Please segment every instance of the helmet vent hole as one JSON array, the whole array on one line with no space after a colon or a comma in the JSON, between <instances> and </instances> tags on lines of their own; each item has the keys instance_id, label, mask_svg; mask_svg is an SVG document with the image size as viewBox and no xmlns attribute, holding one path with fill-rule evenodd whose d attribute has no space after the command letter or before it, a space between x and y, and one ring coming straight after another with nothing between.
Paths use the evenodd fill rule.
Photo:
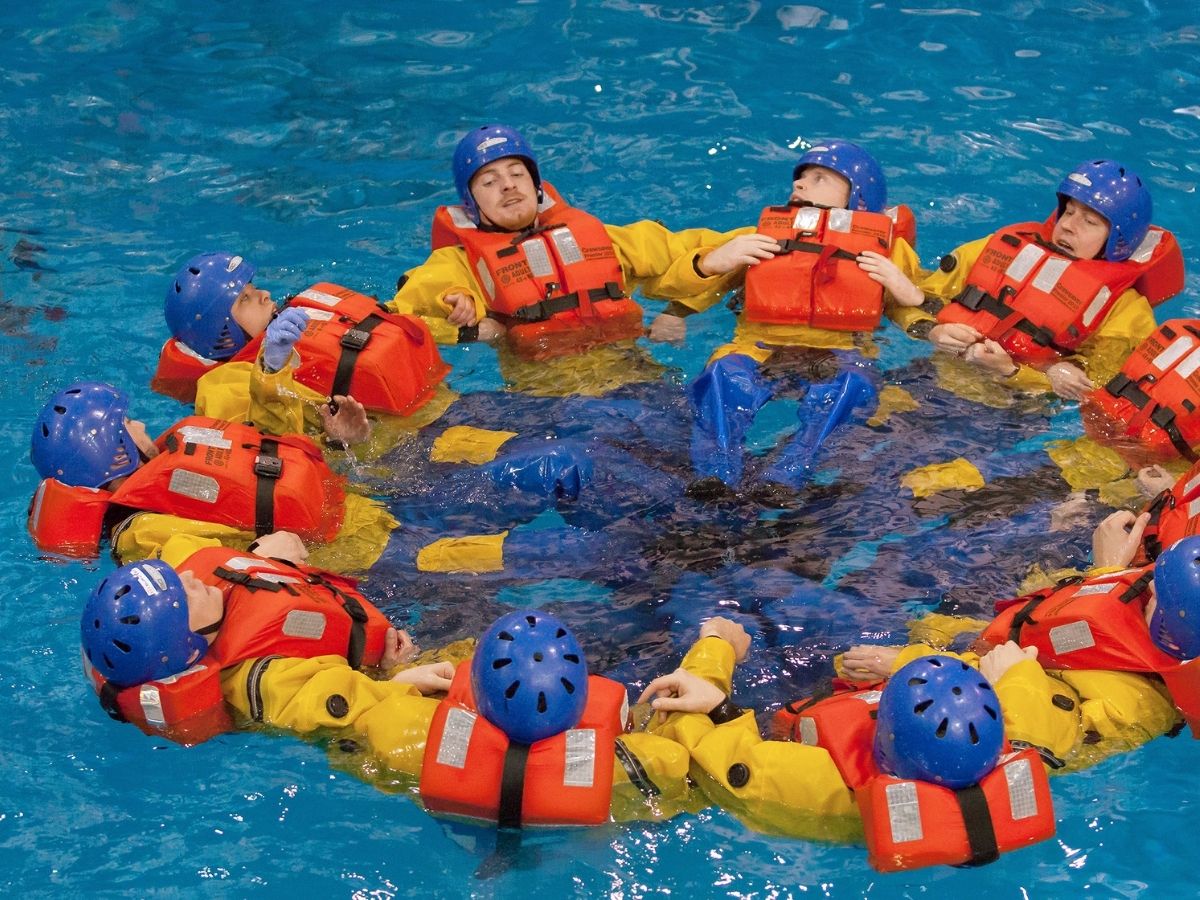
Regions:
<instances>
[{"instance_id":1,"label":"helmet vent hole","mask_svg":"<svg viewBox=\"0 0 1200 900\"><path fill-rule=\"evenodd\" d=\"M575 687L574 683L564 677L559 680L568 694L573 694L575 691Z\"/></svg>"},{"instance_id":2,"label":"helmet vent hole","mask_svg":"<svg viewBox=\"0 0 1200 900\"><path fill-rule=\"evenodd\" d=\"M53 408L56 413L61 414L65 414L67 410L64 406L59 405L55 405Z\"/></svg>"},{"instance_id":3,"label":"helmet vent hole","mask_svg":"<svg viewBox=\"0 0 1200 900\"><path fill-rule=\"evenodd\" d=\"M980 740L978 733L973 722L968 725L969 730L970 740L972 745L977 745Z\"/></svg>"},{"instance_id":4,"label":"helmet vent hole","mask_svg":"<svg viewBox=\"0 0 1200 900\"><path fill-rule=\"evenodd\" d=\"M140 624L140 616L136 615L124 616L119 620L122 624L133 625Z\"/></svg>"},{"instance_id":5,"label":"helmet vent hole","mask_svg":"<svg viewBox=\"0 0 1200 900\"><path fill-rule=\"evenodd\" d=\"M492 669L497 670L501 669L512 663L512 658L495 659L492 663Z\"/></svg>"},{"instance_id":6,"label":"helmet vent hole","mask_svg":"<svg viewBox=\"0 0 1200 900\"><path fill-rule=\"evenodd\" d=\"M501 640L509 641L513 641L514 639L513 635L506 631L502 631L496 636Z\"/></svg>"},{"instance_id":7,"label":"helmet vent hole","mask_svg":"<svg viewBox=\"0 0 1200 900\"><path fill-rule=\"evenodd\" d=\"M560 639L566 636L567 634L566 630L560 627L556 633L556 638Z\"/></svg>"},{"instance_id":8,"label":"helmet vent hole","mask_svg":"<svg viewBox=\"0 0 1200 900\"><path fill-rule=\"evenodd\" d=\"M42 423L41 430L44 437L49 437L49 431L46 425Z\"/></svg>"},{"instance_id":9,"label":"helmet vent hole","mask_svg":"<svg viewBox=\"0 0 1200 900\"><path fill-rule=\"evenodd\" d=\"M957 696L962 694L962 688L959 686L954 686L952 689L952 693Z\"/></svg>"},{"instance_id":10,"label":"helmet vent hole","mask_svg":"<svg viewBox=\"0 0 1200 900\"><path fill-rule=\"evenodd\" d=\"M114 640L112 644L124 653L129 653L131 649L131 645L127 643L118 640Z\"/></svg>"},{"instance_id":11,"label":"helmet vent hole","mask_svg":"<svg viewBox=\"0 0 1200 900\"><path fill-rule=\"evenodd\" d=\"M504 693L506 698L510 700L515 696L520 686L520 681L518 680L511 683Z\"/></svg>"},{"instance_id":12,"label":"helmet vent hole","mask_svg":"<svg viewBox=\"0 0 1200 900\"><path fill-rule=\"evenodd\" d=\"M580 657L576 654L564 654L563 659L573 664L578 664L580 661Z\"/></svg>"},{"instance_id":13,"label":"helmet vent hole","mask_svg":"<svg viewBox=\"0 0 1200 900\"><path fill-rule=\"evenodd\" d=\"M125 585L121 585L114 593L114 598L119 598L130 592L131 586L127 584Z\"/></svg>"},{"instance_id":14,"label":"helmet vent hole","mask_svg":"<svg viewBox=\"0 0 1200 900\"><path fill-rule=\"evenodd\" d=\"M103 661L106 668L111 669L115 668L113 663L109 657L105 654L102 654Z\"/></svg>"},{"instance_id":15,"label":"helmet vent hole","mask_svg":"<svg viewBox=\"0 0 1200 900\"><path fill-rule=\"evenodd\" d=\"M938 668L942 667L942 662L935 657L930 659L928 664L933 667Z\"/></svg>"},{"instance_id":16,"label":"helmet vent hole","mask_svg":"<svg viewBox=\"0 0 1200 900\"><path fill-rule=\"evenodd\" d=\"M196 276L200 275L200 271L198 267L188 267L188 271L193 275Z\"/></svg>"},{"instance_id":17,"label":"helmet vent hole","mask_svg":"<svg viewBox=\"0 0 1200 900\"><path fill-rule=\"evenodd\" d=\"M934 733L937 738L944 738L948 731L949 725L948 719L942 719Z\"/></svg>"},{"instance_id":18,"label":"helmet vent hole","mask_svg":"<svg viewBox=\"0 0 1200 900\"><path fill-rule=\"evenodd\" d=\"M997 711L993 708L985 705L983 708L988 715L994 720L998 719Z\"/></svg>"},{"instance_id":19,"label":"helmet vent hole","mask_svg":"<svg viewBox=\"0 0 1200 900\"><path fill-rule=\"evenodd\" d=\"M546 700L545 694L539 691L537 705L537 712L544 714L547 710L548 706Z\"/></svg>"},{"instance_id":20,"label":"helmet vent hole","mask_svg":"<svg viewBox=\"0 0 1200 900\"><path fill-rule=\"evenodd\" d=\"M914 707L914 713L919 714L923 714L933 703L932 698L921 702Z\"/></svg>"},{"instance_id":21,"label":"helmet vent hole","mask_svg":"<svg viewBox=\"0 0 1200 900\"><path fill-rule=\"evenodd\" d=\"M532 615L527 615L525 618L527 623L532 627L535 627L537 623L536 617Z\"/></svg>"},{"instance_id":22,"label":"helmet vent hole","mask_svg":"<svg viewBox=\"0 0 1200 900\"><path fill-rule=\"evenodd\" d=\"M544 658L542 653L540 651L533 654L533 658L534 662L542 662Z\"/></svg>"},{"instance_id":23,"label":"helmet vent hole","mask_svg":"<svg viewBox=\"0 0 1200 900\"><path fill-rule=\"evenodd\" d=\"M77 395L82 393L82 389L78 388L69 388L65 393L72 395Z\"/></svg>"},{"instance_id":24,"label":"helmet vent hole","mask_svg":"<svg viewBox=\"0 0 1200 900\"><path fill-rule=\"evenodd\" d=\"M908 681L908 686L913 687L923 685L927 683L926 679L918 677L911 677Z\"/></svg>"}]
</instances>

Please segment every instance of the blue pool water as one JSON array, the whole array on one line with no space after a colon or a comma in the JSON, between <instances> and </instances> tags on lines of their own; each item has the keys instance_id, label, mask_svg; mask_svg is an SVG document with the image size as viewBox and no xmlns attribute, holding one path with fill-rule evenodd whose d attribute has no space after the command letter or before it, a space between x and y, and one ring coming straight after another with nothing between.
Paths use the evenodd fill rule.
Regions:
<instances>
[{"instance_id":1,"label":"blue pool water","mask_svg":"<svg viewBox=\"0 0 1200 900\"><path fill-rule=\"evenodd\" d=\"M475 876L495 847L491 831L440 821L331 767L321 746L260 734L231 734L186 751L108 721L78 673L78 614L84 593L110 564L52 564L37 558L24 533L25 506L36 479L26 455L32 412L64 381L96 377L130 386L140 416L165 427L181 409L144 390L165 332L159 311L166 277L193 251L230 247L259 262L259 282L281 294L323 278L387 296L401 271L424 258L431 207L452 198L447 161L460 133L487 120L520 125L542 156L542 170L573 201L614 223L655 216L671 226L737 227L782 193L800 142L834 134L863 142L884 159L893 197L916 209L924 262L1002 222L1043 215L1062 171L1085 157L1116 156L1139 168L1154 188L1156 219L1179 235L1189 270L1188 289L1159 315L1196 314L1200 247L1195 189L1200 177L1200 12L1191 4L963 0L963 4L838 3L824 7L767 3L356 3L348 13L310 1L257 4L62 0L0 9L0 342L9 366L0 393L0 438L12 463L0 493L0 525L11 538L0 569L1 717L9 737L0 744L0 890L38 895L273 896L517 896L522 894L891 897L989 892L990 897L1191 896L1197 745L1165 739L1085 773L1054 781L1059 836L983 869L877 876L860 848L812 845L754 834L717 809L663 823L532 834L509 868ZM602 641L615 600L600 586L555 585L571 618L614 675L639 683L675 664L703 604L738 588L737 575L707 570L653 588L658 630ZM893 606L812 606L813 660L874 627L883 633L940 598L898 577ZM741 692L766 704L824 674L772 645L779 637L764 625L760 660ZM849 596L874 596L894 585L856 580L862 553L905 570L902 543L883 540L837 550L841 568L831 584ZM691 376L732 324L728 313L692 321L686 347L654 349L660 360ZM471 347L447 353L461 388L497 387L492 350ZM445 631L475 627L484 616L444 605L415 608L395 609ZM528 585L503 589L487 609L540 603ZM915 348L902 339L885 342L881 365L904 368ZM783 687L763 686L760 676L777 662L789 666ZM905 448L863 448L881 459Z\"/></svg>"}]
</instances>

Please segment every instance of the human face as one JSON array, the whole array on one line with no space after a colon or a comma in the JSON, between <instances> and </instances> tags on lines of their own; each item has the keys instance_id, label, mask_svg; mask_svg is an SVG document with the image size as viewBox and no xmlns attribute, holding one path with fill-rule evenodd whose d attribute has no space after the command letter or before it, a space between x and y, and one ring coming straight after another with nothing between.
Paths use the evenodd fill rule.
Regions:
<instances>
[{"instance_id":1,"label":"human face","mask_svg":"<svg viewBox=\"0 0 1200 900\"><path fill-rule=\"evenodd\" d=\"M505 157L483 166L472 178L469 187L479 211L481 222L508 231L520 231L532 225L537 217L537 192L532 176L523 160L517 157Z\"/></svg>"},{"instance_id":2,"label":"human face","mask_svg":"<svg viewBox=\"0 0 1200 900\"><path fill-rule=\"evenodd\" d=\"M149 435L146 427L143 422L126 418L124 422L126 430L132 439L136 447L144 458L149 459L158 455L159 451L153 440Z\"/></svg>"},{"instance_id":3,"label":"human face","mask_svg":"<svg viewBox=\"0 0 1200 900\"><path fill-rule=\"evenodd\" d=\"M794 180L790 203L805 203L822 207L843 209L848 206L850 195L850 182L842 175L826 167L815 165L808 165L803 168L798 178Z\"/></svg>"},{"instance_id":4,"label":"human face","mask_svg":"<svg viewBox=\"0 0 1200 900\"><path fill-rule=\"evenodd\" d=\"M1099 258L1106 244L1110 231L1110 225L1106 218L1091 208L1073 199L1068 198L1062 213L1054 225L1051 237L1051 242L1074 258L1087 260Z\"/></svg>"},{"instance_id":5,"label":"human face","mask_svg":"<svg viewBox=\"0 0 1200 900\"><path fill-rule=\"evenodd\" d=\"M218 588L205 584L190 571L180 572L180 579L183 585L187 602L189 628L198 633L202 630L221 621L224 614L224 596ZM203 635L211 645L215 637L215 632Z\"/></svg>"},{"instance_id":6,"label":"human face","mask_svg":"<svg viewBox=\"0 0 1200 900\"><path fill-rule=\"evenodd\" d=\"M252 339L262 334L270 323L277 310L269 292L257 288L251 283L246 283L231 307L231 317Z\"/></svg>"}]
</instances>

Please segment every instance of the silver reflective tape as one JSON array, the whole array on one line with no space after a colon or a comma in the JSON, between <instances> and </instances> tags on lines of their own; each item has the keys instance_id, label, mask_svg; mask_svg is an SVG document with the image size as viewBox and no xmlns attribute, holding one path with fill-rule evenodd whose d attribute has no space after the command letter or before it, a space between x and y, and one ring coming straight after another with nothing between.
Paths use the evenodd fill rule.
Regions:
<instances>
[{"instance_id":1,"label":"silver reflective tape","mask_svg":"<svg viewBox=\"0 0 1200 900\"><path fill-rule=\"evenodd\" d=\"M1045 251L1033 244L1027 244L1015 257L1006 270L1006 275L1016 281L1023 282L1034 268L1046 256Z\"/></svg>"},{"instance_id":2,"label":"silver reflective tape","mask_svg":"<svg viewBox=\"0 0 1200 900\"><path fill-rule=\"evenodd\" d=\"M1055 627L1050 629L1049 638L1055 653L1060 655L1095 646L1095 640L1089 625L1084 620Z\"/></svg>"},{"instance_id":3,"label":"silver reflective tape","mask_svg":"<svg viewBox=\"0 0 1200 900\"><path fill-rule=\"evenodd\" d=\"M218 429L194 426L184 426L177 431L178 435L184 442L221 449L228 449L232 448L232 442L224 438L224 432Z\"/></svg>"},{"instance_id":4,"label":"silver reflective tape","mask_svg":"<svg viewBox=\"0 0 1200 900\"><path fill-rule=\"evenodd\" d=\"M478 259L476 266L477 272L480 282L489 298L494 300L495 294L495 283L483 259Z\"/></svg>"},{"instance_id":5,"label":"silver reflective tape","mask_svg":"<svg viewBox=\"0 0 1200 900\"><path fill-rule=\"evenodd\" d=\"M1152 365L1160 371L1165 371L1173 366L1185 355L1189 352L1194 345L1194 341L1186 334L1171 341L1165 349L1152 360Z\"/></svg>"},{"instance_id":6,"label":"silver reflective tape","mask_svg":"<svg viewBox=\"0 0 1200 900\"><path fill-rule=\"evenodd\" d=\"M282 626L282 634L288 637L296 637L315 640L321 638L325 630L326 624L326 618L324 614L312 611L292 610L286 617Z\"/></svg>"},{"instance_id":7,"label":"silver reflective tape","mask_svg":"<svg viewBox=\"0 0 1200 900\"><path fill-rule=\"evenodd\" d=\"M305 306L304 310L308 320L329 321L337 314L332 310L327 310L317 309Z\"/></svg>"},{"instance_id":8,"label":"silver reflective tape","mask_svg":"<svg viewBox=\"0 0 1200 900\"><path fill-rule=\"evenodd\" d=\"M879 702L883 692L879 690L873 690L871 691L866 691L856 696L858 700L865 703L872 704L876 704Z\"/></svg>"},{"instance_id":9,"label":"silver reflective tape","mask_svg":"<svg viewBox=\"0 0 1200 900\"><path fill-rule=\"evenodd\" d=\"M449 206L448 211L453 225L458 228L465 228L474 229L478 226L470 219L463 206L459 205Z\"/></svg>"},{"instance_id":10,"label":"silver reflective tape","mask_svg":"<svg viewBox=\"0 0 1200 900\"><path fill-rule=\"evenodd\" d=\"M207 365L215 365L217 361L206 357L198 353L181 341L175 340L176 347L183 355L191 357Z\"/></svg>"},{"instance_id":11,"label":"silver reflective tape","mask_svg":"<svg viewBox=\"0 0 1200 900\"><path fill-rule=\"evenodd\" d=\"M827 230L842 233L850 233L854 215L850 210L844 209L831 209L829 212Z\"/></svg>"},{"instance_id":12,"label":"silver reflective tape","mask_svg":"<svg viewBox=\"0 0 1200 900\"><path fill-rule=\"evenodd\" d=\"M165 685L172 684L185 678L193 674L205 671L208 667L197 662L182 672L166 677L156 679L154 683Z\"/></svg>"},{"instance_id":13,"label":"silver reflective tape","mask_svg":"<svg viewBox=\"0 0 1200 900\"><path fill-rule=\"evenodd\" d=\"M1200 473L1189 480L1184 486L1183 495L1188 497L1200 484Z\"/></svg>"},{"instance_id":14,"label":"silver reflective tape","mask_svg":"<svg viewBox=\"0 0 1200 900\"><path fill-rule=\"evenodd\" d=\"M147 723L157 726L162 726L166 724L165 716L162 707L160 694L158 688L152 685L143 685L139 692L139 702Z\"/></svg>"},{"instance_id":15,"label":"silver reflective tape","mask_svg":"<svg viewBox=\"0 0 1200 900\"><path fill-rule=\"evenodd\" d=\"M795 230L811 234L815 234L818 229L820 218L820 210L812 207L802 207L797 212L793 224Z\"/></svg>"},{"instance_id":16,"label":"silver reflective tape","mask_svg":"<svg viewBox=\"0 0 1200 900\"><path fill-rule=\"evenodd\" d=\"M1082 319L1082 323L1085 327L1089 327L1096 318L1107 308L1111 294L1111 290L1106 286L1102 286L1097 293L1083 314Z\"/></svg>"},{"instance_id":17,"label":"silver reflective tape","mask_svg":"<svg viewBox=\"0 0 1200 900\"><path fill-rule=\"evenodd\" d=\"M1004 766L1004 771L1012 813L1012 817L1014 821L1037 816L1038 807L1030 759L1023 758Z\"/></svg>"},{"instance_id":18,"label":"silver reflective tape","mask_svg":"<svg viewBox=\"0 0 1200 900\"><path fill-rule=\"evenodd\" d=\"M594 783L594 778L596 755L596 734L594 729L571 729L565 733L565 760L563 786L590 788Z\"/></svg>"},{"instance_id":19,"label":"silver reflective tape","mask_svg":"<svg viewBox=\"0 0 1200 900\"><path fill-rule=\"evenodd\" d=\"M38 530L40 519L43 500L47 485L49 480L43 480L38 486L35 493L34 503L30 515L31 531L35 532Z\"/></svg>"},{"instance_id":20,"label":"silver reflective tape","mask_svg":"<svg viewBox=\"0 0 1200 900\"><path fill-rule=\"evenodd\" d=\"M1157 248L1163 237L1163 232L1159 229L1151 228L1129 259L1136 263L1145 263L1149 260Z\"/></svg>"},{"instance_id":21,"label":"silver reflective tape","mask_svg":"<svg viewBox=\"0 0 1200 900\"><path fill-rule=\"evenodd\" d=\"M1195 373L1200 366L1200 348L1188 356L1178 367L1177 372L1182 378L1188 378Z\"/></svg>"},{"instance_id":22,"label":"silver reflective tape","mask_svg":"<svg viewBox=\"0 0 1200 900\"><path fill-rule=\"evenodd\" d=\"M1074 596L1086 596L1098 594L1103 594L1112 592L1118 585L1114 582L1103 582L1093 584L1080 586L1076 591Z\"/></svg>"},{"instance_id":23,"label":"silver reflective tape","mask_svg":"<svg viewBox=\"0 0 1200 900\"><path fill-rule=\"evenodd\" d=\"M313 288L309 288L299 294L297 298L304 298L328 307L335 307L341 302L343 298Z\"/></svg>"},{"instance_id":24,"label":"silver reflective tape","mask_svg":"<svg viewBox=\"0 0 1200 900\"><path fill-rule=\"evenodd\" d=\"M548 250L540 237L526 240L521 245L532 273L535 277L548 277L554 274L554 269L551 262Z\"/></svg>"},{"instance_id":25,"label":"silver reflective tape","mask_svg":"<svg viewBox=\"0 0 1200 900\"><path fill-rule=\"evenodd\" d=\"M811 746L819 746L819 735L816 721L810 717L804 717L799 720L800 743Z\"/></svg>"},{"instance_id":26,"label":"silver reflective tape","mask_svg":"<svg viewBox=\"0 0 1200 900\"><path fill-rule=\"evenodd\" d=\"M219 489L218 482L213 478L177 468L172 474L168 487L170 492L212 504L217 502L219 495Z\"/></svg>"},{"instance_id":27,"label":"silver reflective tape","mask_svg":"<svg viewBox=\"0 0 1200 900\"><path fill-rule=\"evenodd\" d=\"M439 764L461 769L465 767L468 748L477 717L473 712L459 708L452 708L446 717L436 759Z\"/></svg>"},{"instance_id":28,"label":"silver reflective tape","mask_svg":"<svg viewBox=\"0 0 1200 900\"><path fill-rule=\"evenodd\" d=\"M539 213L543 212L554 206L556 202L548 192L543 192L543 196L539 202L538 209Z\"/></svg>"},{"instance_id":29,"label":"silver reflective tape","mask_svg":"<svg viewBox=\"0 0 1200 900\"><path fill-rule=\"evenodd\" d=\"M1196 499L1188 503L1186 507L1186 511L1189 518L1195 517L1200 511L1200 499Z\"/></svg>"},{"instance_id":30,"label":"silver reflective tape","mask_svg":"<svg viewBox=\"0 0 1200 900\"><path fill-rule=\"evenodd\" d=\"M884 212L891 220L895 224L898 220L898 207L893 206L891 207L887 207Z\"/></svg>"},{"instance_id":31,"label":"silver reflective tape","mask_svg":"<svg viewBox=\"0 0 1200 900\"><path fill-rule=\"evenodd\" d=\"M888 784L884 791L888 812L892 841L898 843L921 840L923 836L916 784L910 781Z\"/></svg>"},{"instance_id":32,"label":"silver reflective tape","mask_svg":"<svg viewBox=\"0 0 1200 900\"><path fill-rule=\"evenodd\" d=\"M1032 283L1033 287L1049 294L1057 284L1063 274L1071 264L1070 260L1058 257L1049 258L1038 272Z\"/></svg>"},{"instance_id":33,"label":"silver reflective tape","mask_svg":"<svg viewBox=\"0 0 1200 900\"><path fill-rule=\"evenodd\" d=\"M584 257L578 242L569 228L563 227L550 232L550 238L554 243L559 257L564 265L572 265L583 261Z\"/></svg>"}]
</instances>

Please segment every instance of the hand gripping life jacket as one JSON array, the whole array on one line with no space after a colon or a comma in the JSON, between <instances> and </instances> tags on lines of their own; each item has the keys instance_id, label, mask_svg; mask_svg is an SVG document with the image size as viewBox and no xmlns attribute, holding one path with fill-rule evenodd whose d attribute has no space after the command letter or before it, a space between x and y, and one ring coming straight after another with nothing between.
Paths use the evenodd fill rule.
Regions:
<instances>
[{"instance_id":1,"label":"hand gripping life jacket","mask_svg":"<svg viewBox=\"0 0 1200 900\"><path fill-rule=\"evenodd\" d=\"M202 550L189 557L181 568L225 593L225 614L218 636L205 656L187 670L172 677L122 689L112 686L84 660L84 670L106 711L115 719L131 722L147 733L160 735L184 744L196 744L233 727L219 683L221 670L251 659L261 659L262 665L249 675L248 693L253 718L262 721L261 699L255 686L262 670L278 657L311 658L326 655L344 656L353 668L377 665L384 651L388 620L357 591L354 580L303 565L296 565L219 547Z\"/></svg>"},{"instance_id":2,"label":"hand gripping life jacket","mask_svg":"<svg viewBox=\"0 0 1200 900\"><path fill-rule=\"evenodd\" d=\"M1155 560L1161 552L1183 538L1200 534L1200 462L1196 462L1170 489L1162 492L1148 503L1142 512L1149 512L1151 517L1144 532L1136 563L1143 565Z\"/></svg>"},{"instance_id":3,"label":"hand gripping life jacket","mask_svg":"<svg viewBox=\"0 0 1200 900\"><path fill-rule=\"evenodd\" d=\"M407 416L426 403L450 369L441 358L428 328L419 318L386 312L373 298L335 284L320 282L288 300L288 306L306 309L310 322L294 347L301 360L295 371L296 382L326 396L351 395L370 410ZM195 402L196 379L220 363L202 358L173 338L164 345L151 388L187 403ZM257 358L263 335L245 344L229 361L252 361Z\"/></svg>"},{"instance_id":4,"label":"hand gripping life jacket","mask_svg":"<svg viewBox=\"0 0 1200 900\"><path fill-rule=\"evenodd\" d=\"M795 704L792 738L804 744L826 748L855 797L863 823L869 861L878 871L889 872L935 865L981 865L995 860L1002 853L1033 844L1054 835L1055 821L1046 771L1035 749L1005 752L993 770L976 785L956 791L930 782L901 779L881 773L874 759L875 718L881 691L842 692L810 704Z\"/></svg>"},{"instance_id":5,"label":"hand gripping life jacket","mask_svg":"<svg viewBox=\"0 0 1200 900\"><path fill-rule=\"evenodd\" d=\"M508 329L507 337L515 352L530 359L544 359L582 352L591 347L639 337L643 334L642 308L627 296L623 272L611 239L600 220L565 203L552 188L543 182L544 197L536 227L519 233L483 230L474 224L460 206L442 207L435 214L433 229L434 249L451 243L463 246L491 311Z\"/></svg>"},{"instance_id":6,"label":"hand gripping life jacket","mask_svg":"<svg viewBox=\"0 0 1200 900\"><path fill-rule=\"evenodd\" d=\"M575 727L529 746L510 743L506 735L478 713L470 685L470 664L459 665L449 693L436 710L429 732L420 781L421 798L430 811L482 819L507 827L526 825L593 825L608 821L617 737L624 732L628 698L624 686L599 676L588 676L588 701L582 717Z\"/></svg>"},{"instance_id":7,"label":"hand gripping life jacket","mask_svg":"<svg viewBox=\"0 0 1200 900\"><path fill-rule=\"evenodd\" d=\"M1044 366L1077 349L1103 322L1123 292L1131 286L1155 305L1179 292L1183 286L1183 257L1173 234L1153 225L1139 247L1126 261L1075 260L1052 248L1053 218L1044 223L1028 222L1005 227L992 235L968 275L964 290L938 314L939 323L965 323L998 342L1018 362Z\"/></svg>"},{"instance_id":8,"label":"hand gripping life jacket","mask_svg":"<svg viewBox=\"0 0 1200 900\"><path fill-rule=\"evenodd\" d=\"M53 479L42 481L29 508L28 529L41 550L75 556L97 554L102 536L104 517L112 506L179 516L252 530L259 536L279 529L292 530L305 540L327 542L335 536L341 524L345 498L343 480L328 467L315 443L299 435L269 437L247 425L193 416L176 423L155 442L161 452L138 468L113 492L64 485Z\"/></svg>"},{"instance_id":9,"label":"hand gripping life jacket","mask_svg":"<svg viewBox=\"0 0 1200 900\"><path fill-rule=\"evenodd\" d=\"M895 237L902 236L915 244L915 222L908 207L893 207L883 213L793 205L765 207L760 216L757 231L777 239L782 249L778 255L746 270L744 314L749 321L771 324L798 324L836 331L871 331L879 326L883 310L883 288L856 265L856 257L867 249L889 255Z\"/></svg>"},{"instance_id":10,"label":"hand gripping life jacket","mask_svg":"<svg viewBox=\"0 0 1200 900\"><path fill-rule=\"evenodd\" d=\"M997 604L997 616L981 635L981 642L998 646L1011 639L1024 647L1038 647L1038 663L1048 669L1108 670L1158 674L1163 680L1175 704L1196 733L1200 720L1200 659L1185 663L1160 650L1151 640L1143 613L1153 575L1152 567L1142 567L1081 580L1070 579L1067 583Z\"/></svg>"},{"instance_id":11,"label":"hand gripping life jacket","mask_svg":"<svg viewBox=\"0 0 1200 900\"><path fill-rule=\"evenodd\" d=\"M1175 319L1165 323L1142 342L1108 384L1090 393L1082 413L1089 435L1103 443L1112 443L1119 452L1127 445L1133 445L1121 454L1133 465L1139 466L1180 456L1190 460L1197 460L1196 447L1200 445L1200 319Z\"/></svg>"}]
</instances>

